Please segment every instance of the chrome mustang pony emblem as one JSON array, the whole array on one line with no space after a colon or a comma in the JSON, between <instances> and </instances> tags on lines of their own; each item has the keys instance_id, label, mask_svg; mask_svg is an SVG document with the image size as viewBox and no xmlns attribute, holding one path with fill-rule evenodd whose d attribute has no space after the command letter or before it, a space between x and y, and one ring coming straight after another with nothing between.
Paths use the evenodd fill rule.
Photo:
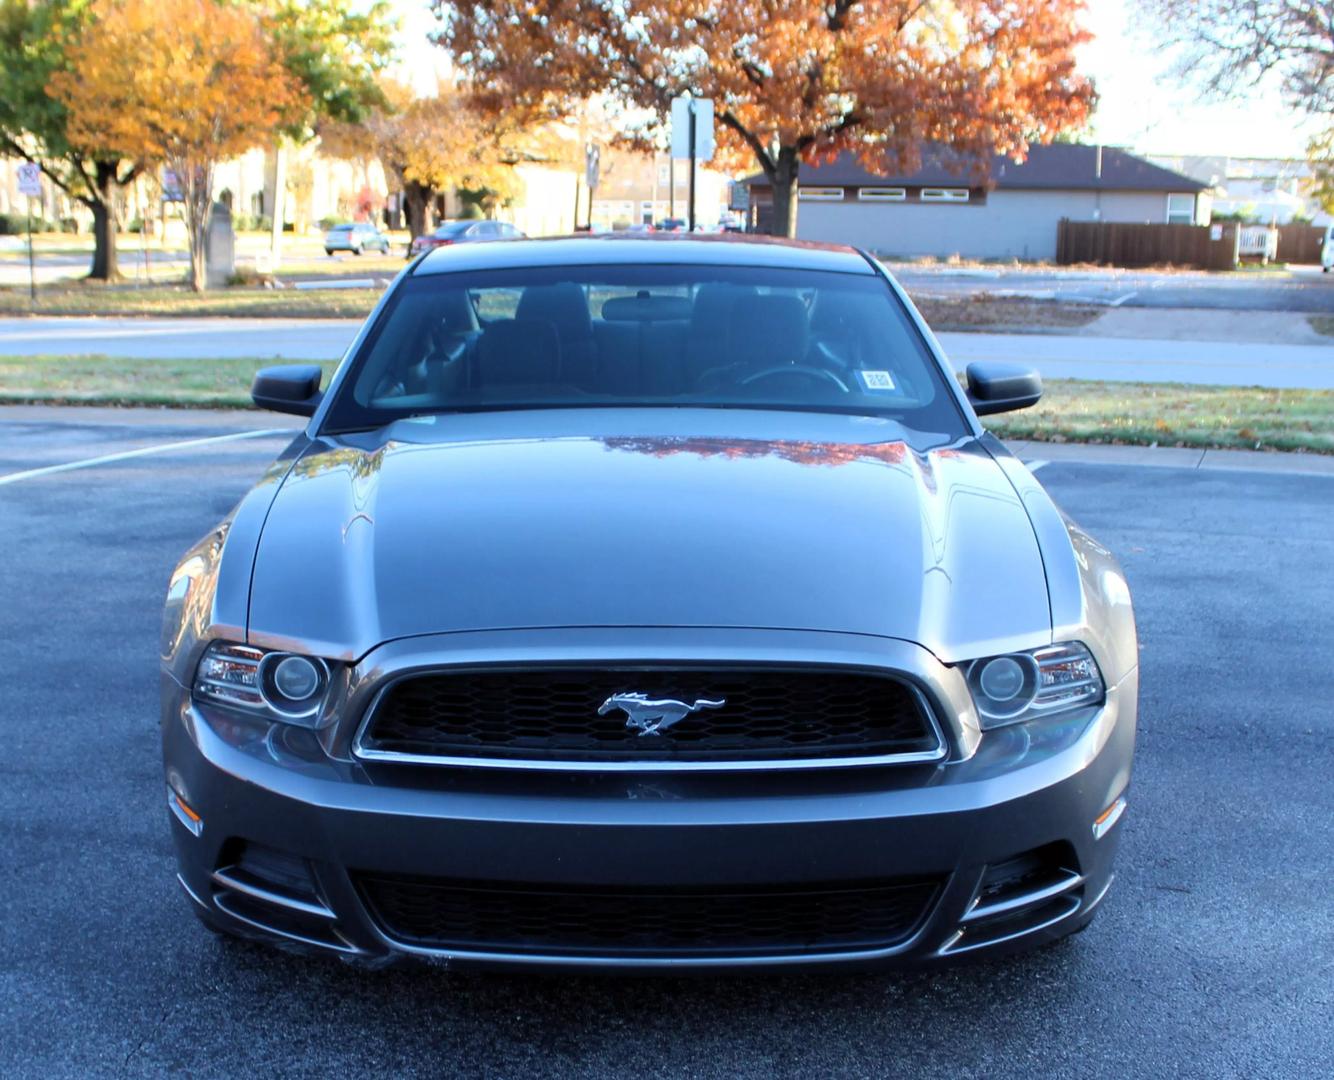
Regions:
<instances>
[{"instance_id":1,"label":"chrome mustang pony emblem","mask_svg":"<svg viewBox=\"0 0 1334 1080\"><path fill-rule=\"evenodd\" d=\"M613 694L600 707L597 714L605 715L617 707L627 714L626 729L636 730L640 736L662 732L687 716L705 709L717 709L725 705L727 699L700 699L691 704L672 699L654 699L641 692L625 692Z\"/></svg>"}]
</instances>

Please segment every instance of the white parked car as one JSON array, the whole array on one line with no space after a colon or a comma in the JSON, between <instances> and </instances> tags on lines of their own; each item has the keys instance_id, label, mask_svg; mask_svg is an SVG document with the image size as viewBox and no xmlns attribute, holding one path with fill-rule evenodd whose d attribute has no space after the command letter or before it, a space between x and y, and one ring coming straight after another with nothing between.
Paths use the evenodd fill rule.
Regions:
<instances>
[{"instance_id":1,"label":"white parked car","mask_svg":"<svg viewBox=\"0 0 1334 1080\"><path fill-rule=\"evenodd\" d=\"M1321 264L1323 272L1328 273L1334 265L1334 226L1328 226L1325 230L1321 252Z\"/></svg>"}]
</instances>

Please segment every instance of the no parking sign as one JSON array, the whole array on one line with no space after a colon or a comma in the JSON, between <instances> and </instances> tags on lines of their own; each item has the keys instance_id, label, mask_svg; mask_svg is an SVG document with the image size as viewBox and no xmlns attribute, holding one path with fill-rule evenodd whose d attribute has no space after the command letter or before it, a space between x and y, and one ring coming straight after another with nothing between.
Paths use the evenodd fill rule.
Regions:
<instances>
[{"instance_id":1,"label":"no parking sign","mask_svg":"<svg viewBox=\"0 0 1334 1080\"><path fill-rule=\"evenodd\" d=\"M26 162L18 165L17 170L17 183L19 194L30 197L40 197L42 193L41 180L41 171L38 165Z\"/></svg>"}]
</instances>

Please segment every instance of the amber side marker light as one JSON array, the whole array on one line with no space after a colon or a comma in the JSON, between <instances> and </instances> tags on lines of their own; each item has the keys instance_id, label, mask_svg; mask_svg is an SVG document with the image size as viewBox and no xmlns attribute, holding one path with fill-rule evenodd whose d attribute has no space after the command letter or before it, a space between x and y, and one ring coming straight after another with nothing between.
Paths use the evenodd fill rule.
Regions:
<instances>
[{"instance_id":1,"label":"amber side marker light","mask_svg":"<svg viewBox=\"0 0 1334 1080\"><path fill-rule=\"evenodd\" d=\"M1100 839L1119 821L1127 806L1127 799L1121 795L1094 820L1092 828L1095 840Z\"/></svg>"},{"instance_id":2,"label":"amber side marker light","mask_svg":"<svg viewBox=\"0 0 1334 1080\"><path fill-rule=\"evenodd\" d=\"M169 807L175 815L192 834L198 836L202 833L203 825L202 817L193 808L188 805L174 789L168 786L167 793Z\"/></svg>"}]
</instances>

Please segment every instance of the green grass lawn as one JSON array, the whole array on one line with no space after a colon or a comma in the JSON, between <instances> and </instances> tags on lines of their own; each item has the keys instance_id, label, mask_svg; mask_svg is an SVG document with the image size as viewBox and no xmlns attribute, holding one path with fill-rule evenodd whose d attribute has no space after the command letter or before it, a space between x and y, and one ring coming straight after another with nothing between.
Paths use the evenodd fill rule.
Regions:
<instances>
[{"instance_id":1,"label":"green grass lawn","mask_svg":"<svg viewBox=\"0 0 1334 1080\"><path fill-rule=\"evenodd\" d=\"M1003 438L1213 448L1233 448L1334 453L1334 391L1291 390L1143 383L1127 383L1048 379L1043 400L1031 409L987 418L986 425Z\"/></svg>"},{"instance_id":2,"label":"green grass lawn","mask_svg":"<svg viewBox=\"0 0 1334 1080\"><path fill-rule=\"evenodd\" d=\"M91 315L203 317L365 317L383 293L380 288L329 289L325 290L267 289L251 285L221 288L199 293L176 283L144 286L68 283L40 287L36 304L31 303L26 289L0 289L0 315L86 316ZM1082 305L983 296L956 299L922 298L917 304L935 330L951 330L1008 327L1071 329L1085 325L1103 314L1105 309ZM285 264L281 275L320 277L363 272L368 277L389 278L403 266L401 258L377 256Z\"/></svg>"},{"instance_id":3,"label":"green grass lawn","mask_svg":"<svg viewBox=\"0 0 1334 1080\"><path fill-rule=\"evenodd\" d=\"M250 408L249 385L256 370L281 361L250 359L165 360L115 358L100 356L60 356L0 357L0 403L41 403L230 408ZM323 363L326 381L336 366L336 360Z\"/></svg>"},{"instance_id":4,"label":"green grass lawn","mask_svg":"<svg viewBox=\"0 0 1334 1080\"><path fill-rule=\"evenodd\" d=\"M1281 450L1334 454L1334 392L1060 380L1050 380L1042 403L1028 410L989 418L986 425L1004 438L1048 441ZM272 361L253 359L163 360L52 356L0 357L0 402L239 408L250 407L248 388L254 372ZM323 365L327 377L336 365L332 360Z\"/></svg>"}]
</instances>

